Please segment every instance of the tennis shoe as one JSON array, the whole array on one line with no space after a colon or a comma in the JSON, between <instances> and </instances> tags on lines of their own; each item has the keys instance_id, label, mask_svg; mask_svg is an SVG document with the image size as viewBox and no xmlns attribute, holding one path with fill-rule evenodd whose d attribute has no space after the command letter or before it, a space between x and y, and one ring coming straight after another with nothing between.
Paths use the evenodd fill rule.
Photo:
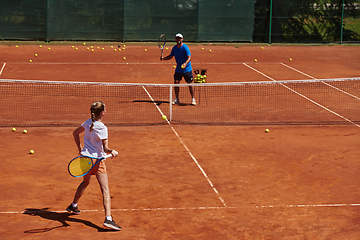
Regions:
<instances>
[{"instance_id":1,"label":"tennis shoe","mask_svg":"<svg viewBox=\"0 0 360 240\"><path fill-rule=\"evenodd\" d=\"M71 206L73 205L71 203L66 210L71 213L80 214L81 212L76 205L76 207Z\"/></svg>"},{"instance_id":2,"label":"tennis shoe","mask_svg":"<svg viewBox=\"0 0 360 240\"><path fill-rule=\"evenodd\" d=\"M193 98L191 102L191 105L195 106L196 104L196 100Z\"/></svg>"},{"instance_id":3,"label":"tennis shoe","mask_svg":"<svg viewBox=\"0 0 360 240\"><path fill-rule=\"evenodd\" d=\"M173 105L181 103L180 102L178 98L177 98L176 97L172 103Z\"/></svg>"},{"instance_id":4,"label":"tennis shoe","mask_svg":"<svg viewBox=\"0 0 360 240\"><path fill-rule=\"evenodd\" d=\"M116 230L120 231L122 228L115 223L115 221L111 220L113 221L111 221L107 219L106 218L103 224L105 227Z\"/></svg>"}]
</instances>

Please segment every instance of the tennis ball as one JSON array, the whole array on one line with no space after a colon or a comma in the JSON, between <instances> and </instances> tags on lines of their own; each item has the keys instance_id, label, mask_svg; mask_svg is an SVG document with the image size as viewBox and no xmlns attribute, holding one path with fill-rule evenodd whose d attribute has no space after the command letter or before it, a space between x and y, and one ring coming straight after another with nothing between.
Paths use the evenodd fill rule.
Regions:
<instances>
[{"instance_id":1,"label":"tennis ball","mask_svg":"<svg viewBox=\"0 0 360 240\"><path fill-rule=\"evenodd\" d=\"M86 45L85 41L83 44L84 45Z\"/></svg>"},{"instance_id":2,"label":"tennis ball","mask_svg":"<svg viewBox=\"0 0 360 240\"><path fill-rule=\"evenodd\" d=\"M74 46L71 47L74 48Z\"/></svg>"},{"instance_id":3,"label":"tennis ball","mask_svg":"<svg viewBox=\"0 0 360 240\"><path fill-rule=\"evenodd\" d=\"M32 60L29 60L30 63L32 63Z\"/></svg>"},{"instance_id":4,"label":"tennis ball","mask_svg":"<svg viewBox=\"0 0 360 240\"><path fill-rule=\"evenodd\" d=\"M40 45L39 48L42 48L42 45Z\"/></svg>"},{"instance_id":5,"label":"tennis ball","mask_svg":"<svg viewBox=\"0 0 360 240\"><path fill-rule=\"evenodd\" d=\"M39 55L35 54L35 58L36 57Z\"/></svg>"},{"instance_id":6,"label":"tennis ball","mask_svg":"<svg viewBox=\"0 0 360 240\"><path fill-rule=\"evenodd\" d=\"M206 80L204 79L201 81L204 83L206 83Z\"/></svg>"},{"instance_id":7,"label":"tennis ball","mask_svg":"<svg viewBox=\"0 0 360 240\"><path fill-rule=\"evenodd\" d=\"M16 130L16 128L12 128L12 132L15 132Z\"/></svg>"},{"instance_id":8,"label":"tennis ball","mask_svg":"<svg viewBox=\"0 0 360 240\"><path fill-rule=\"evenodd\" d=\"M123 60L126 60L126 57L123 57Z\"/></svg>"},{"instance_id":9,"label":"tennis ball","mask_svg":"<svg viewBox=\"0 0 360 240\"><path fill-rule=\"evenodd\" d=\"M268 133L269 133L269 129L265 129L265 132Z\"/></svg>"},{"instance_id":10,"label":"tennis ball","mask_svg":"<svg viewBox=\"0 0 360 240\"><path fill-rule=\"evenodd\" d=\"M196 75L198 76L196 77L201 78L201 75L199 74Z\"/></svg>"},{"instance_id":11,"label":"tennis ball","mask_svg":"<svg viewBox=\"0 0 360 240\"><path fill-rule=\"evenodd\" d=\"M184 69L186 67L183 65L181 65L181 68Z\"/></svg>"},{"instance_id":12,"label":"tennis ball","mask_svg":"<svg viewBox=\"0 0 360 240\"><path fill-rule=\"evenodd\" d=\"M204 48L201 48L201 50L204 50Z\"/></svg>"},{"instance_id":13,"label":"tennis ball","mask_svg":"<svg viewBox=\"0 0 360 240\"><path fill-rule=\"evenodd\" d=\"M176 68L175 64L173 67L174 68Z\"/></svg>"},{"instance_id":14,"label":"tennis ball","mask_svg":"<svg viewBox=\"0 0 360 240\"><path fill-rule=\"evenodd\" d=\"M27 130L23 130L23 133L26 134L27 132Z\"/></svg>"},{"instance_id":15,"label":"tennis ball","mask_svg":"<svg viewBox=\"0 0 360 240\"><path fill-rule=\"evenodd\" d=\"M124 50L125 50L125 47L121 48ZM125 45L124 44L124 46L125 46Z\"/></svg>"},{"instance_id":16,"label":"tennis ball","mask_svg":"<svg viewBox=\"0 0 360 240\"><path fill-rule=\"evenodd\" d=\"M97 49L100 49L100 47L97 47Z\"/></svg>"},{"instance_id":17,"label":"tennis ball","mask_svg":"<svg viewBox=\"0 0 360 240\"><path fill-rule=\"evenodd\" d=\"M209 51L210 52L212 52L211 48Z\"/></svg>"},{"instance_id":18,"label":"tennis ball","mask_svg":"<svg viewBox=\"0 0 360 240\"><path fill-rule=\"evenodd\" d=\"M143 50L146 52L147 52L147 49Z\"/></svg>"},{"instance_id":19,"label":"tennis ball","mask_svg":"<svg viewBox=\"0 0 360 240\"><path fill-rule=\"evenodd\" d=\"M292 58L290 58L289 61L292 61Z\"/></svg>"},{"instance_id":20,"label":"tennis ball","mask_svg":"<svg viewBox=\"0 0 360 240\"><path fill-rule=\"evenodd\" d=\"M91 49L92 52L94 52L94 49Z\"/></svg>"},{"instance_id":21,"label":"tennis ball","mask_svg":"<svg viewBox=\"0 0 360 240\"><path fill-rule=\"evenodd\" d=\"M30 154L34 154L34 150L30 150L29 154L30 152Z\"/></svg>"},{"instance_id":22,"label":"tennis ball","mask_svg":"<svg viewBox=\"0 0 360 240\"><path fill-rule=\"evenodd\" d=\"M166 47L166 50L168 50L168 47Z\"/></svg>"},{"instance_id":23,"label":"tennis ball","mask_svg":"<svg viewBox=\"0 0 360 240\"><path fill-rule=\"evenodd\" d=\"M113 48L113 46L110 47Z\"/></svg>"},{"instance_id":24,"label":"tennis ball","mask_svg":"<svg viewBox=\"0 0 360 240\"><path fill-rule=\"evenodd\" d=\"M261 47L261 49L264 49L264 47Z\"/></svg>"},{"instance_id":25,"label":"tennis ball","mask_svg":"<svg viewBox=\"0 0 360 240\"><path fill-rule=\"evenodd\" d=\"M87 51L88 50L91 48L87 47Z\"/></svg>"},{"instance_id":26,"label":"tennis ball","mask_svg":"<svg viewBox=\"0 0 360 240\"><path fill-rule=\"evenodd\" d=\"M18 45L16 45L16 48L18 48Z\"/></svg>"},{"instance_id":27,"label":"tennis ball","mask_svg":"<svg viewBox=\"0 0 360 240\"><path fill-rule=\"evenodd\" d=\"M77 46L75 49L76 50L78 50Z\"/></svg>"},{"instance_id":28,"label":"tennis ball","mask_svg":"<svg viewBox=\"0 0 360 240\"><path fill-rule=\"evenodd\" d=\"M257 59L253 60L256 62L257 62Z\"/></svg>"},{"instance_id":29,"label":"tennis ball","mask_svg":"<svg viewBox=\"0 0 360 240\"><path fill-rule=\"evenodd\" d=\"M164 115L162 115L162 119L165 120L168 118Z\"/></svg>"},{"instance_id":30,"label":"tennis ball","mask_svg":"<svg viewBox=\"0 0 360 240\"><path fill-rule=\"evenodd\" d=\"M104 50L104 48L101 49Z\"/></svg>"}]
</instances>

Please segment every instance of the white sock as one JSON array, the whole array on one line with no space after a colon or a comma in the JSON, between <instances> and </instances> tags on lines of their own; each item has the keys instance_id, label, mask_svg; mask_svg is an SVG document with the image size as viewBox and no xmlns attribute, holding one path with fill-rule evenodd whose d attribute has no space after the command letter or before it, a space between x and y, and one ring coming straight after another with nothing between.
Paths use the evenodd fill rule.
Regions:
<instances>
[{"instance_id":1,"label":"white sock","mask_svg":"<svg viewBox=\"0 0 360 240\"><path fill-rule=\"evenodd\" d=\"M73 208L74 207L77 207L77 203L72 203Z\"/></svg>"},{"instance_id":2,"label":"white sock","mask_svg":"<svg viewBox=\"0 0 360 240\"><path fill-rule=\"evenodd\" d=\"M106 219L110 221L112 221L112 216L106 216Z\"/></svg>"}]
</instances>

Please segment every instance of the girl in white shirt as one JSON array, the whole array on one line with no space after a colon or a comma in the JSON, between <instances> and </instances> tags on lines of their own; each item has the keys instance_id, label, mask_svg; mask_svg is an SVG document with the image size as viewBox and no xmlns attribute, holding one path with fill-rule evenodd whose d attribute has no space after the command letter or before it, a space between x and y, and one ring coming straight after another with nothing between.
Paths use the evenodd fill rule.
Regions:
<instances>
[{"instance_id":1,"label":"girl in white shirt","mask_svg":"<svg viewBox=\"0 0 360 240\"><path fill-rule=\"evenodd\" d=\"M72 133L80 155L95 157L103 157L107 154L112 154L112 158L117 156L118 152L108 147L108 132L107 127L103 124L102 119L106 112L105 104L99 101L92 104L90 109L91 111L91 118L87 120ZM83 180L78 187L73 202L66 210L79 215L81 211L78 209L77 204L80 198L89 184L90 182L91 175L95 175L97 179L101 189L103 197L103 201L105 212L105 220L103 225L109 228L117 230L121 230L121 227L116 224L112 219L111 212L111 204L107 173L106 168L105 161L100 161L88 174L83 177ZM84 148L81 147L80 137L79 135L84 131Z\"/></svg>"}]
</instances>

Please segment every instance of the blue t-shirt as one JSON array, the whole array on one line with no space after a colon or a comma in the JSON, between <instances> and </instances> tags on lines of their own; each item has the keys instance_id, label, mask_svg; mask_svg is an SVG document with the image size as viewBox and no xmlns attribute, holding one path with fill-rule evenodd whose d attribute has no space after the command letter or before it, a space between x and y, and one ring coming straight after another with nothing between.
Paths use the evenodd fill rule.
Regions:
<instances>
[{"instance_id":1,"label":"blue t-shirt","mask_svg":"<svg viewBox=\"0 0 360 240\"><path fill-rule=\"evenodd\" d=\"M192 71L191 60L183 70L181 67L181 65L187 61L188 56L190 56L191 55L189 47L185 44L183 44L180 48L176 47L178 46L176 45L173 47L171 52L170 55L175 57L175 58L177 65L175 72L182 73L184 73Z\"/></svg>"}]
</instances>

